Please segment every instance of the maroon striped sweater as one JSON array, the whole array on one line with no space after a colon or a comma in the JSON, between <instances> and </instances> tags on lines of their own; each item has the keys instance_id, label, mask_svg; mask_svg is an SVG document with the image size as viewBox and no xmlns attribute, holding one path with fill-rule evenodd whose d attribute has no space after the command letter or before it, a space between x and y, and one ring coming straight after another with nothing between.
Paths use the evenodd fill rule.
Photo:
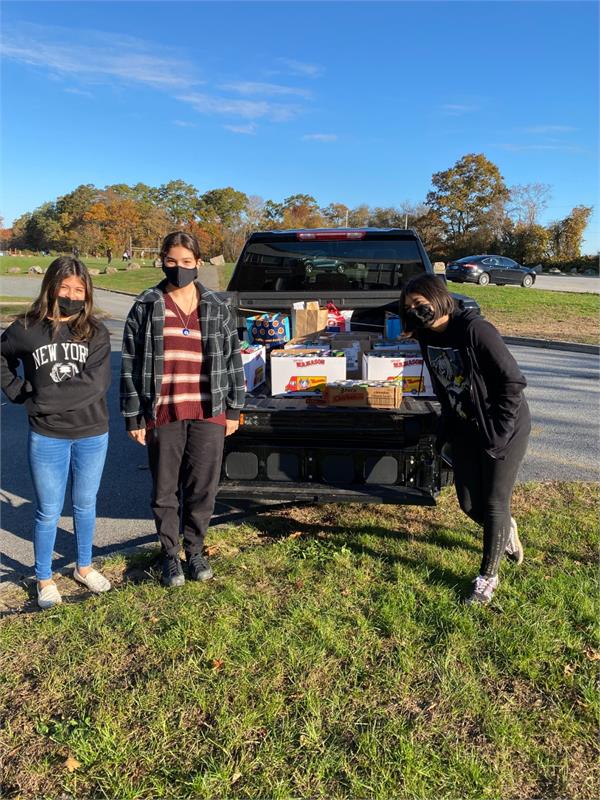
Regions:
<instances>
[{"instance_id":1,"label":"maroon striped sweater","mask_svg":"<svg viewBox=\"0 0 600 800\"><path fill-rule=\"evenodd\" d=\"M209 417L211 406L210 383L210 373L209 366L203 358L202 338L197 307L188 318L177 306L169 294L165 292L164 349L164 361L162 385L156 408L156 419L148 423L148 428L158 427L179 420L203 420L225 425L226 420L225 412L215 417ZM183 332L184 327L190 332L187 336Z\"/></svg>"}]
</instances>

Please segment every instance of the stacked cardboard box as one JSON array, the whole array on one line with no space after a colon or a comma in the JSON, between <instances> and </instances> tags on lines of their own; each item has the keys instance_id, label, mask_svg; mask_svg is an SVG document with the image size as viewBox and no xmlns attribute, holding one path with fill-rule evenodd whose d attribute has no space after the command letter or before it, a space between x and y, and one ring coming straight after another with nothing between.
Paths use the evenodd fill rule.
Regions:
<instances>
[{"instance_id":1,"label":"stacked cardboard box","mask_svg":"<svg viewBox=\"0 0 600 800\"><path fill-rule=\"evenodd\" d=\"M271 352L271 389L272 395L293 394L301 395L321 393L328 382L346 379L346 357L342 351L332 351L326 348L305 350L299 349L276 350Z\"/></svg>"},{"instance_id":2,"label":"stacked cardboard box","mask_svg":"<svg viewBox=\"0 0 600 800\"><path fill-rule=\"evenodd\" d=\"M431 378L421 355L413 350L398 351L390 353L373 351L363 355L363 377L369 380L381 380L401 383L404 395L421 396L434 396Z\"/></svg>"}]
</instances>

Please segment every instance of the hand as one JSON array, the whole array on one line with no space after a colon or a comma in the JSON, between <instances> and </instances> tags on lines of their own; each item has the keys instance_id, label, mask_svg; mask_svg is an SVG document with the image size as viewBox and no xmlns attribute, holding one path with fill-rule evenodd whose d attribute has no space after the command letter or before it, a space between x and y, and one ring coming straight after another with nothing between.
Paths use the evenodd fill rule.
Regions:
<instances>
[{"instance_id":1,"label":"hand","mask_svg":"<svg viewBox=\"0 0 600 800\"><path fill-rule=\"evenodd\" d=\"M128 436L137 443L142 446L146 446L146 428L141 429L133 430L128 431Z\"/></svg>"},{"instance_id":2,"label":"hand","mask_svg":"<svg viewBox=\"0 0 600 800\"><path fill-rule=\"evenodd\" d=\"M229 436L237 431L239 427L239 420L234 420L226 419L226 427L225 436Z\"/></svg>"}]
</instances>

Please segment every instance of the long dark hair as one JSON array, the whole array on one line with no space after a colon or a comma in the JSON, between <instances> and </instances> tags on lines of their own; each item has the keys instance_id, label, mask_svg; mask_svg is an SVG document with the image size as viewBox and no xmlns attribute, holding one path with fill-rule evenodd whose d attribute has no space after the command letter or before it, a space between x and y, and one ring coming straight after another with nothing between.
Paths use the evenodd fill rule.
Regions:
<instances>
[{"instance_id":1,"label":"long dark hair","mask_svg":"<svg viewBox=\"0 0 600 800\"><path fill-rule=\"evenodd\" d=\"M62 315L58 306L58 297L61 284L65 278L76 276L83 282L85 289L85 297L83 309L69 322L70 331L76 340L85 341L90 340L98 326L98 321L93 315L93 285L87 268L83 262L72 256L63 256L56 259L49 265L43 278L39 295L28 310L21 317L25 326L51 318L54 337L60 328L60 319Z\"/></svg>"},{"instance_id":2,"label":"long dark hair","mask_svg":"<svg viewBox=\"0 0 600 800\"><path fill-rule=\"evenodd\" d=\"M427 299L433 308L435 313L435 320L447 315L452 316L456 308L455 302L449 291L443 279L433 274L423 274L414 278L407 283L402 290L399 302L399 314L404 328L406 328L405 303L406 296L410 294L418 294Z\"/></svg>"},{"instance_id":3,"label":"long dark hair","mask_svg":"<svg viewBox=\"0 0 600 800\"><path fill-rule=\"evenodd\" d=\"M164 260L172 246L181 246L191 251L194 255L196 261L201 260L200 246L196 237L192 234L182 231L176 231L167 235L164 239L161 246L160 255L161 260Z\"/></svg>"}]
</instances>

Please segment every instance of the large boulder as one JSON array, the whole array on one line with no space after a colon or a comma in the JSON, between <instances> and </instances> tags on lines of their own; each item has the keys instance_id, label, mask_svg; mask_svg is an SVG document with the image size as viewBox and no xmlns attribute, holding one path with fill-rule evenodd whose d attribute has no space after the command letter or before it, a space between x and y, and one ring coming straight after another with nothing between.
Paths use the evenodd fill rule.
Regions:
<instances>
[{"instance_id":1,"label":"large boulder","mask_svg":"<svg viewBox=\"0 0 600 800\"><path fill-rule=\"evenodd\" d=\"M156 268L162 268L162 261L160 258L156 258L153 263L153 266Z\"/></svg>"},{"instance_id":2,"label":"large boulder","mask_svg":"<svg viewBox=\"0 0 600 800\"><path fill-rule=\"evenodd\" d=\"M126 265L125 269L128 271L137 270L141 269L141 265L139 263L135 262L130 262Z\"/></svg>"},{"instance_id":3,"label":"large boulder","mask_svg":"<svg viewBox=\"0 0 600 800\"><path fill-rule=\"evenodd\" d=\"M114 274L118 272L117 267L108 266L103 270L102 274Z\"/></svg>"},{"instance_id":4,"label":"large boulder","mask_svg":"<svg viewBox=\"0 0 600 800\"><path fill-rule=\"evenodd\" d=\"M217 266L221 266L225 264L226 263L224 258L223 255L219 255L209 259L211 265Z\"/></svg>"},{"instance_id":5,"label":"large boulder","mask_svg":"<svg viewBox=\"0 0 600 800\"><path fill-rule=\"evenodd\" d=\"M90 268L92 269L88 269L88 273L93 276L98 275L100 275L100 270L95 268Z\"/></svg>"},{"instance_id":6,"label":"large boulder","mask_svg":"<svg viewBox=\"0 0 600 800\"><path fill-rule=\"evenodd\" d=\"M33 265L27 271L29 275L40 275L44 274L44 269L41 267L37 265Z\"/></svg>"},{"instance_id":7,"label":"large boulder","mask_svg":"<svg viewBox=\"0 0 600 800\"><path fill-rule=\"evenodd\" d=\"M11 274L17 274L21 271L19 267L11 267L8 269L8 273Z\"/></svg>"}]
</instances>

